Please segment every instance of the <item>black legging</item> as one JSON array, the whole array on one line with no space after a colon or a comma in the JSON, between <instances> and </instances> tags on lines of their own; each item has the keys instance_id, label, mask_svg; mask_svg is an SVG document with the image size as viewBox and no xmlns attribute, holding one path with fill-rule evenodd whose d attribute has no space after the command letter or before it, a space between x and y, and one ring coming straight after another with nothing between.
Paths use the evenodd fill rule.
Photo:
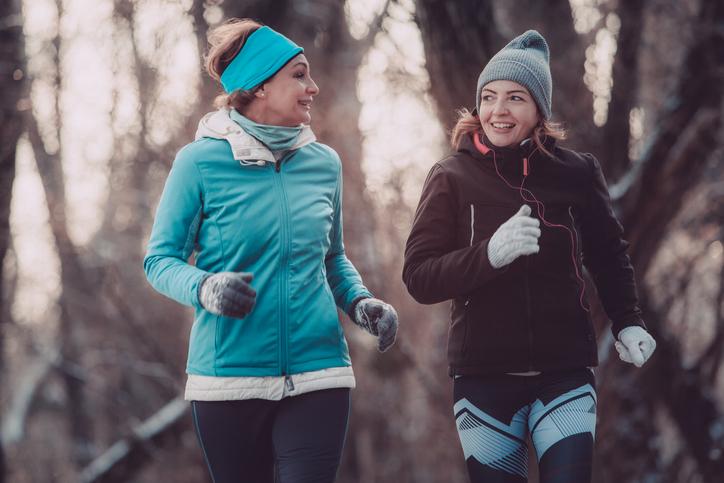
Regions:
<instances>
[{"instance_id":1,"label":"black legging","mask_svg":"<svg viewBox=\"0 0 724 483\"><path fill-rule=\"evenodd\" d=\"M457 377L454 382L454 411L458 432L472 483L522 483L527 481L528 449L526 439L529 434L537 454L540 483L590 483L596 419L596 397L594 376L588 368L573 370L549 372L534 376L505 375L467 376Z\"/></svg>"},{"instance_id":2,"label":"black legging","mask_svg":"<svg viewBox=\"0 0 724 483\"><path fill-rule=\"evenodd\" d=\"M257 399L234 401L192 401L192 410L195 428L213 483L330 483L334 481L341 456L347 426L350 404L350 390L345 388L316 391L275 401Z\"/></svg>"}]
</instances>

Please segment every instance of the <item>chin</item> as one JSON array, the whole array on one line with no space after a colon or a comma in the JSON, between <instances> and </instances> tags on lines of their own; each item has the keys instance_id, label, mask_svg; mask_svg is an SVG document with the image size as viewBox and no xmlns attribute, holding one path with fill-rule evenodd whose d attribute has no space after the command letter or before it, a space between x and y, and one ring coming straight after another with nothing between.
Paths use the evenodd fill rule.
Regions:
<instances>
[{"instance_id":1,"label":"chin","mask_svg":"<svg viewBox=\"0 0 724 483\"><path fill-rule=\"evenodd\" d=\"M498 147L503 148L515 145L521 141L516 142L515 136L508 136L502 137L496 134L492 134L485 133L489 141L494 145Z\"/></svg>"},{"instance_id":2,"label":"chin","mask_svg":"<svg viewBox=\"0 0 724 483\"><path fill-rule=\"evenodd\" d=\"M309 124L311 121L311 117L308 113L304 113L304 114L298 116L294 118L290 118L290 126L297 126L301 124Z\"/></svg>"}]
</instances>

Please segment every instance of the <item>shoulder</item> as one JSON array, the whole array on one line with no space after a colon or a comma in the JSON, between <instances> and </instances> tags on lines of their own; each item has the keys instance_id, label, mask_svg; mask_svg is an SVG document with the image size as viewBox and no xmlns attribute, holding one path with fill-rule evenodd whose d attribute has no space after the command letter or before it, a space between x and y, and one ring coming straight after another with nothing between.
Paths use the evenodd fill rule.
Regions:
<instances>
[{"instance_id":1,"label":"shoulder","mask_svg":"<svg viewBox=\"0 0 724 483\"><path fill-rule=\"evenodd\" d=\"M205 161L211 161L222 158L229 158L233 160L233 155L231 151L229 143L223 139L206 138L204 137L190 143L182 147L177 154L173 164L175 166L183 167L189 165L196 165L197 167Z\"/></svg>"},{"instance_id":2,"label":"shoulder","mask_svg":"<svg viewBox=\"0 0 724 483\"><path fill-rule=\"evenodd\" d=\"M433 168L444 171L448 171L455 168L461 161L461 157L465 156L464 153L459 152L450 154L433 165Z\"/></svg>"},{"instance_id":3,"label":"shoulder","mask_svg":"<svg viewBox=\"0 0 724 483\"><path fill-rule=\"evenodd\" d=\"M341 159L337 152L330 146L320 142L315 141L302 148L305 149L309 149L323 157L327 158L331 161L341 164Z\"/></svg>"},{"instance_id":4,"label":"shoulder","mask_svg":"<svg viewBox=\"0 0 724 483\"><path fill-rule=\"evenodd\" d=\"M459 184L457 179L461 173L460 162L456 155L450 155L435 163L430 168L425 183L424 191L429 191L452 193L457 191L456 186Z\"/></svg>"},{"instance_id":5,"label":"shoulder","mask_svg":"<svg viewBox=\"0 0 724 483\"><path fill-rule=\"evenodd\" d=\"M430 176L434 175L438 177L443 177L450 182L455 182L456 178L467 176L468 163L472 158L470 155L463 151L459 151L450 154L433 165L430 171Z\"/></svg>"},{"instance_id":6,"label":"shoulder","mask_svg":"<svg viewBox=\"0 0 724 483\"><path fill-rule=\"evenodd\" d=\"M321 163L321 165L329 169L340 171L342 167L341 159L337 152L331 147L325 144L315 141L300 148L300 150L309 156L314 157L317 162Z\"/></svg>"},{"instance_id":7,"label":"shoulder","mask_svg":"<svg viewBox=\"0 0 724 483\"><path fill-rule=\"evenodd\" d=\"M555 155L566 167L583 176L590 176L591 173L601 167L595 157L589 153L579 152L571 149L560 147L556 147L555 151Z\"/></svg>"},{"instance_id":8,"label":"shoulder","mask_svg":"<svg viewBox=\"0 0 724 483\"><path fill-rule=\"evenodd\" d=\"M555 149L555 155L560 158L570 163L574 166L583 167L590 167L591 160L594 159L592 154L580 152L575 150L563 147L557 146Z\"/></svg>"}]
</instances>

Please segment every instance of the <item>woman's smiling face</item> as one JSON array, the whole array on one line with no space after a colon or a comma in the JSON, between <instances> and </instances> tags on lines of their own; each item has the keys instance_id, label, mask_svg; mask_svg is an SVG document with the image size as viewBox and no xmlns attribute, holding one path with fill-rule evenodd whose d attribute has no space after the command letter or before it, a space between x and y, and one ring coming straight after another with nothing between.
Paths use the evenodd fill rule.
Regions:
<instances>
[{"instance_id":1,"label":"woman's smiling face","mask_svg":"<svg viewBox=\"0 0 724 483\"><path fill-rule=\"evenodd\" d=\"M496 80L484 86L481 92L479 112L480 123L487 138L494 146L503 147L517 145L522 141L532 135L533 130L538 123L540 118L537 106L529 92L525 87L515 82L506 80Z\"/></svg>"},{"instance_id":2,"label":"woman's smiling face","mask_svg":"<svg viewBox=\"0 0 724 483\"><path fill-rule=\"evenodd\" d=\"M308 124L312 121L310 112L313 99L319 92L319 88L311 77L309 64L304 54L299 54L293 58L278 72L272 78L265 82L260 90L256 92L258 100L262 101L260 119L254 119L264 124L283 126L297 126L301 124Z\"/></svg>"}]
</instances>

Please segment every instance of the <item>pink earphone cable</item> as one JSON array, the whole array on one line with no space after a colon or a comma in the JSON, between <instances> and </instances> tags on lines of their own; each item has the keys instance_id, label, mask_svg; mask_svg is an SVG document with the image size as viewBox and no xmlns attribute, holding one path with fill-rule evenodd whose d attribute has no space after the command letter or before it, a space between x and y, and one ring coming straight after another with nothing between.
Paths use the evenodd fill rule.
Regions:
<instances>
[{"instance_id":1,"label":"pink earphone cable","mask_svg":"<svg viewBox=\"0 0 724 483\"><path fill-rule=\"evenodd\" d=\"M538 149L537 145L528 157L524 157L523 162L523 179L519 187L514 186L508 182L498 169L495 150L490 149L481 142L478 135L473 135L474 143L476 147L482 154L486 154L492 150L493 156L493 161L496 173L504 182L510 188L518 191L523 200L530 203L535 203L538 216L545 226L550 227L563 228L568 232L571 242L571 257L577 278L581 287L579 299L579 303L586 313L591 311L586 307L584 301L586 286L585 281L580 273L576 259L575 246L576 241L573 232L567 226L560 224L552 223L545 219L544 215L545 211L545 205L539 200L535 196L530 190L523 187L529 173L530 169L529 161ZM570 206L568 211L572 224L575 231L575 223ZM531 197L527 199L526 194Z\"/></svg>"}]
</instances>

